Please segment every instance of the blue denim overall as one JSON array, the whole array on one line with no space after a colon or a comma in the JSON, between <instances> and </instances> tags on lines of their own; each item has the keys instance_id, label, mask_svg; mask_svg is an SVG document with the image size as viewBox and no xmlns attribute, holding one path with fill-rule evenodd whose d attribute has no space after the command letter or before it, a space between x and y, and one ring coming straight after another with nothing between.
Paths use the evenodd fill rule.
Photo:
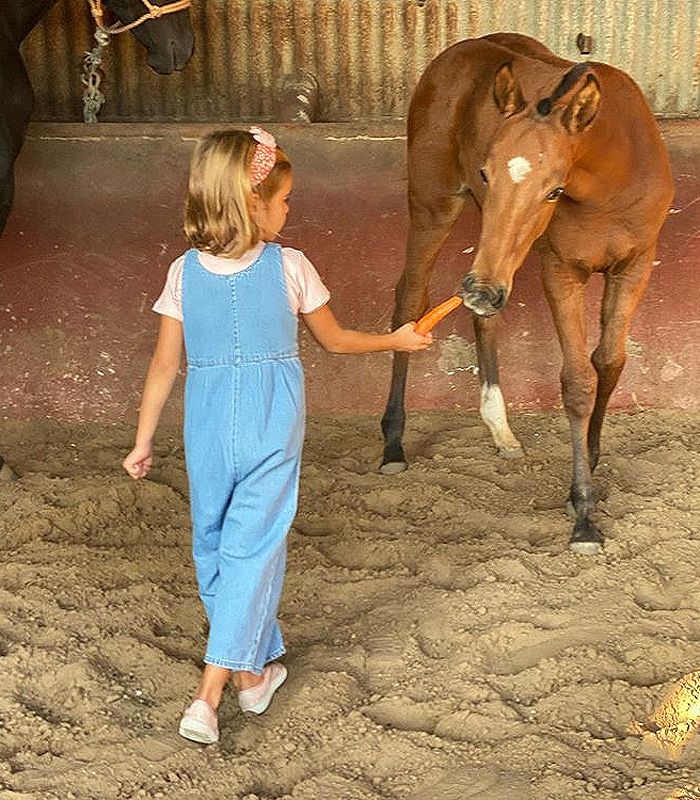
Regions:
<instances>
[{"instance_id":1,"label":"blue denim overall","mask_svg":"<svg viewBox=\"0 0 700 800\"><path fill-rule=\"evenodd\" d=\"M185 392L184 438L193 527L193 555L200 595L209 621L209 639L204 662L227 668L261 673L265 664L286 652L277 618L286 562L286 536L296 513L305 417L303 373L298 354L298 319L289 306L280 245L267 244L259 258L245 270L231 275L216 275L202 266L194 249L187 252L183 269L182 298L184 334L188 368Z\"/></svg>"}]
</instances>

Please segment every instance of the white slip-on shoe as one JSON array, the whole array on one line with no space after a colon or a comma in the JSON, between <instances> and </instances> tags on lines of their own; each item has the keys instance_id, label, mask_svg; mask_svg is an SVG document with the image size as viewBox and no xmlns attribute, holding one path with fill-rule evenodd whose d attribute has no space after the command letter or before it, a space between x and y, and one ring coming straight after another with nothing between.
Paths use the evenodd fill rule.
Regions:
<instances>
[{"instance_id":1,"label":"white slip-on shoe","mask_svg":"<svg viewBox=\"0 0 700 800\"><path fill-rule=\"evenodd\" d=\"M272 662L264 667L262 681L255 686L238 692L238 701L242 711L261 715L268 707L276 690L283 684L287 676L287 670L283 665L277 662Z\"/></svg>"},{"instance_id":2,"label":"white slip-on shoe","mask_svg":"<svg viewBox=\"0 0 700 800\"><path fill-rule=\"evenodd\" d=\"M179 727L179 734L189 740L205 744L209 744L217 742L219 738L217 712L204 700L196 699L187 708L183 714Z\"/></svg>"}]
</instances>

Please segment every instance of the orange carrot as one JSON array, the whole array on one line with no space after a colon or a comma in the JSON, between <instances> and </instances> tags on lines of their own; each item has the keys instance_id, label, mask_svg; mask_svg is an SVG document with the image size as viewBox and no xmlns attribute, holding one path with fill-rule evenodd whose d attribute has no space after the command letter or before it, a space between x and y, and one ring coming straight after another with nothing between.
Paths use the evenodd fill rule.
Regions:
<instances>
[{"instance_id":1,"label":"orange carrot","mask_svg":"<svg viewBox=\"0 0 700 800\"><path fill-rule=\"evenodd\" d=\"M462 297L455 295L430 310L418 320L415 326L415 331L422 335L426 335L439 322L447 315L458 307L463 304Z\"/></svg>"}]
</instances>

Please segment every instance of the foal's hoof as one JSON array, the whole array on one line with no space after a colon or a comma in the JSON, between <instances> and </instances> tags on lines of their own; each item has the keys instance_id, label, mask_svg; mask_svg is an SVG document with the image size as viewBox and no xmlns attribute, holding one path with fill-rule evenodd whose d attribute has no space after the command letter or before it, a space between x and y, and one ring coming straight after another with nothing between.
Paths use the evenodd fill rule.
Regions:
<instances>
[{"instance_id":1,"label":"foal's hoof","mask_svg":"<svg viewBox=\"0 0 700 800\"><path fill-rule=\"evenodd\" d=\"M586 555L595 555L601 553L603 548L603 538L595 525L588 519L576 521L569 545L569 549L574 553Z\"/></svg>"},{"instance_id":2,"label":"foal's hoof","mask_svg":"<svg viewBox=\"0 0 700 800\"><path fill-rule=\"evenodd\" d=\"M497 448L498 456L506 460L516 460L524 457L524 451L519 445L515 447L498 446Z\"/></svg>"},{"instance_id":3,"label":"foal's hoof","mask_svg":"<svg viewBox=\"0 0 700 800\"><path fill-rule=\"evenodd\" d=\"M379 470L381 474L388 475L398 474L407 470L408 465L402 445L400 443L390 441L385 444L383 455L383 459Z\"/></svg>"},{"instance_id":4,"label":"foal's hoof","mask_svg":"<svg viewBox=\"0 0 700 800\"><path fill-rule=\"evenodd\" d=\"M379 468L380 473L384 475L391 475L398 474L407 470L409 464L405 461L390 461L381 464Z\"/></svg>"}]
</instances>

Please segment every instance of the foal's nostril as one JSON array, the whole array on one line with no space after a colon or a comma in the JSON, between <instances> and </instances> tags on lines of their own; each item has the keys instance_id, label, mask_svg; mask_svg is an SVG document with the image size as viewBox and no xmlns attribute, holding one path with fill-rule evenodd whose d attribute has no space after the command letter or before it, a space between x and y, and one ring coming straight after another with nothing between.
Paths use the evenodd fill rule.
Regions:
<instances>
[{"instance_id":1,"label":"foal's nostril","mask_svg":"<svg viewBox=\"0 0 700 800\"><path fill-rule=\"evenodd\" d=\"M463 279L462 283L462 287L465 292L469 293L473 290L475 281L474 276L469 272Z\"/></svg>"},{"instance_id":2,"label":"foal's nostril","mask_svg":"<svg viewBox=\"0 0 700 800\"><path fill-rule=\"evenodd\" d=\"M474 273L470 272L465 275L462 281L462 289L465 305L477 313L483 315L490 315L505 307L508 295L507 289L502 286L496 286L486 283L481 283Z\"/></svg>"},{"instance_id":3,"label":"foal's nostril","mask_svg":"<svg viewBox=\"0 0 700 800\"><path fill-rule=\"evenodd\" d=\"M499 287L494 293L492 303L494 309L501 309L505 305L507 296L505 288Z\"/></svg>"}]
</instances>

